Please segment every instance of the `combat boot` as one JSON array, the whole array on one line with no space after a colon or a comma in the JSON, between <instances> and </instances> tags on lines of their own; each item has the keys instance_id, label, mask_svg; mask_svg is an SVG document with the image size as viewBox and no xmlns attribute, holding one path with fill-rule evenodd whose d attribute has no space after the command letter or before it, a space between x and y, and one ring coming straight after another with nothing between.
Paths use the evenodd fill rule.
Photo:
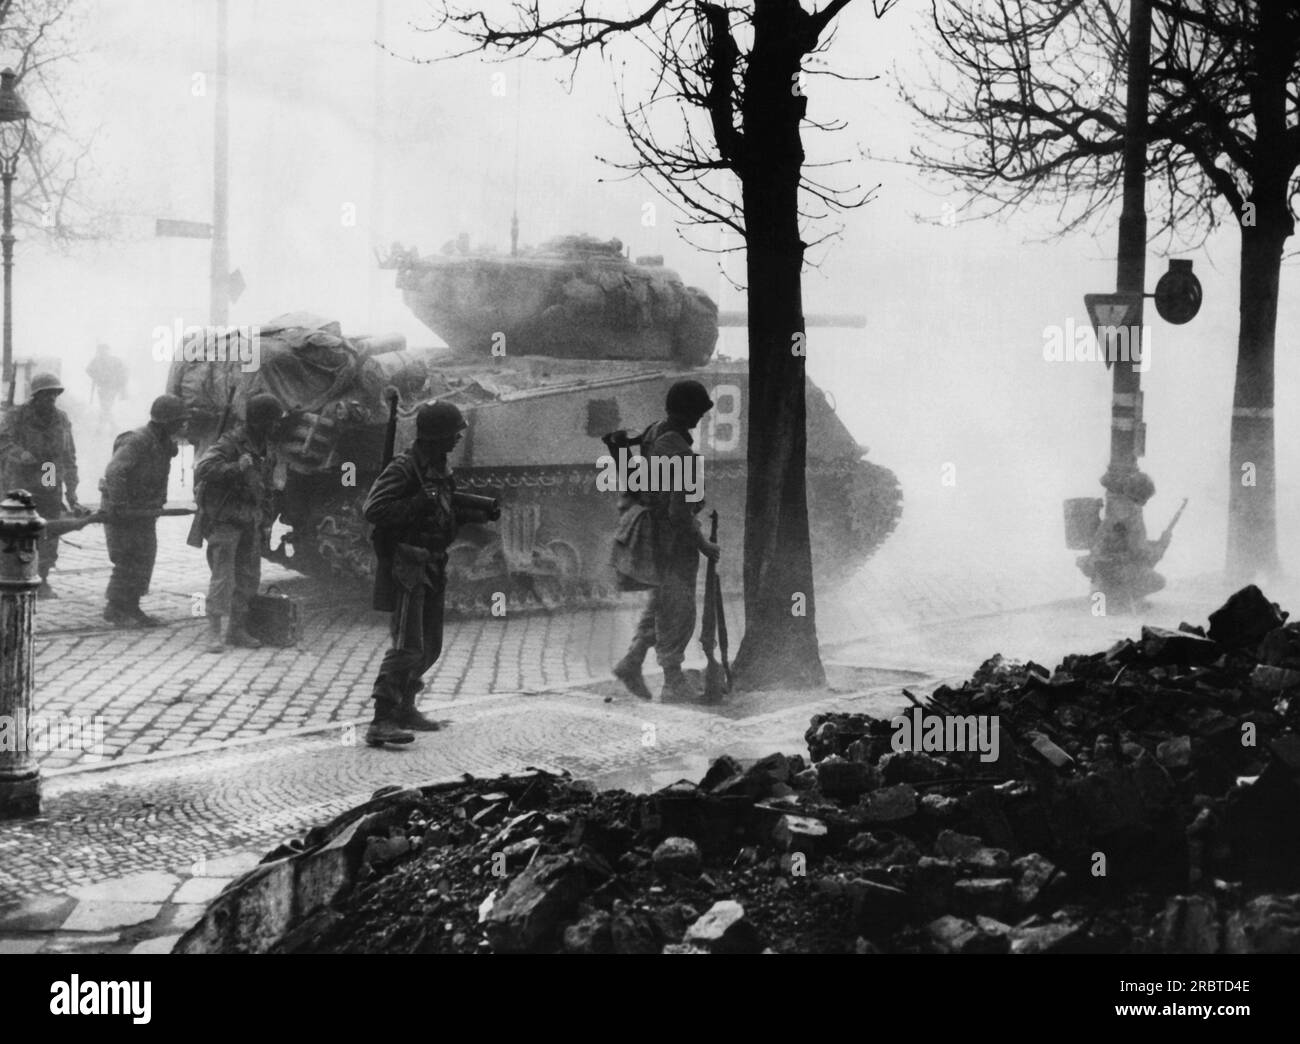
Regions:
<instances>
[{"instance_id":1,"label":"combat boot","mask_svg":"<svg viewBox=\"0 0 1300 1044\"><path fill-rule=\"evenodd\" d=\"M387 705L376 701L373 719L366 731L365 738L367 745L378 747L388 744L402 745L412 743L415 737L413 733L397 722L396 716Z\"/></svg>"},{"instance_id":2,"label":"combat boot","mask_svg":"<svg viewBox=\"0 0 1300 1044\"><path fill-rule=\"evenodd\" d=\"M679 666L677 667L664 667L664 681L661 696L661 702L682 702L698 700L701 694L696 690Z\"/></svg>"},{"instance_id":3,"label":"combat boot","mask_svg":"<svg viewBox=\"0 0 1300 1044\"><path fill-rule=\"evenodd\" d=\"M248 633L244 625L246 619L242 616L236 616L232 614L226 637L226 643L232 646L255 649L263 647L263 643Z\"/></svg>"},{"instance_id":4,"label":"combat boot","mask_svg":"<svg viewBox=\"0 0 1300 1044\"><path fill-rule=\"evenodd\" d=\"M163 621L144 612L139 605L135 604L122 610L121 615L125 620L127 626L146 628L162 627Z\"/></svg>"},{"instance_id":5,"label":"combat boot","mask_svg":"<svg viewBox=\"0 0 1300 1044\"><path fill-rule=\"evenodd\" d=\"M218 615L209 615L208 620L208 642L205 652L219 654L225 651L225 646L222 635L222 617Z\"/></svg>"},{"instance_id":6,"label":"combat boot","mask_svg":"<svg viewBox=\"0 0 1300 1044\"><path fill-rule=\"evenodd\" d=\"M416 686L405 694L395 720L401 726L412 731L425 732L440 731L441 727L439 723L423 715L416 706L417 695L423 688L423 683L416 683Z\"/></svg>"},{"instance_id":7,"label":"combat boot","mask_svg":"<svg viewBox=\"0 0 1300 1044\"><path fill-rule=\"evenodd\" d=\"M645 682L642 672L642 666L648 646L635 641L626 654L612 669L613 676L621 682L627 690L637 697L644 700L652 700L653 696Z\"/></svg>"}]
</instances>

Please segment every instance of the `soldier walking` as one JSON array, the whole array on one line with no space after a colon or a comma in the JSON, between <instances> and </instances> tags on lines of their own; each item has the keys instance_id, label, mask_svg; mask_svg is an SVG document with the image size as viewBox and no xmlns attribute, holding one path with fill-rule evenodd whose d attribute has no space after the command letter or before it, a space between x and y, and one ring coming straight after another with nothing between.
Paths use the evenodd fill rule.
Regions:
<instances>
[{"instance_id":1,"label":"soldier walking","mask_svg":"<svg viewBox=\"0 0 1300 1044\"><path fill-rule=\"evenodd\" d=\"M460 524L488 521L486 512L456 509L454 504L455 482L446 460L468 425L454 404L437 402L421 406L416 419L416 439L408 452L396 455L375 481L363 506L364 517L375 527L374 539L379 558L374 607L392 610L391 630L392 646L385 654L373 687L374 715L364 739L372 746L412 743L415 731L438 731L439 725L422 714L415 705L424 674L435 664L442 650L447 551Z\"/></svg>"},{"instance_id":2,"label":"soldier walking","mask_svg":"<svg viewBox=\"0 0 1300 1044\"><path fill-rule=\"evenodd\" d=\"M652 522L646 527L651 543L649 556L656 582L627 653L615 666L612 673L635 695L646 700L652 696L642 676L642 666L648 650L653 647L664 673L662 700L683 700L697 697L681 667L696 621L695 595L700 554L716 562L721 550L704 535L684 489L627 495L647 508ZM675 382L666 395L666 418L650 426L642 436L641 455L650 458L683 458L681 474L688 474L685 459L694 455L691 432L714 405L703 385L693 379Z\"/></svg>"},{"instance_id":3,"label":"soldier walking","mask_svg":"<svg viewBox=\"0 0 1300 1044\"><path fill-rule=\"evenodd\" d=\"M271 435L285 413L273 394L257 394L246 402L244 423L219 438L196 462L194 472L200 531L207 542L207 557L212 575L206 606L209 628L208 653L223 652L222 618L230 618L223 644L256 649L263 643L248 634L245 626L250 598L259 590L261 549L268 540L273 517L275 461L270 448Z\"/></svg>"},{"instance_id":4,"label":"soldier walking","mask_svg":"<svg viewBox=\"0 0 1300 1044\"><path fill-rule=\"evenodd\" d=\"M71 424L66 414L54 404L64 389L58 378L51 373L38 373L31 380L28 401L7 413L0 425L0 468L3 472L4 489L24 488L31 492L38 512L47 520L62 518L65 497L68 509L75 515L84 516L90 513L77 499L78 473ZM48 583L48 574L57 562L59 539L47 531L38 544L40 585L36 596L45 599L58 597Z\"/></svg>"},{"instance_id":5,"label":"soldier walking","mask_svg":"<svg viewBox=\"0 0 1300 1044\"><path fill-rule=\"evenodd\" d=\"M100 485L108 554L113 567L106 594L105 620L121 627L154 627L163 622L143 612L138 602L148 592L157 553L156 518L140 517L141 513L164 508L171 462L179 450L175 440L186 424L186 410L180 398L166 393L153 401L148 425L119 437ZM134 516L129 522L122 516L129 510Z\"/></svg>"},{"instance_id":6,"label":"soldier walking","mask_svg":"<svg viewBox=\"0 0 1300 1044\"><path fill-rule=\"evenodd\" d=\"M127 374L124 364L112 354L110 347L106 344L98 344L94 358L86 368L86 372L92 379L92 398L98 392L100 405L99 430L112 430L116 425L113 416L113 408L117 399L125 397Z\"/></svg>"}]
</instances>

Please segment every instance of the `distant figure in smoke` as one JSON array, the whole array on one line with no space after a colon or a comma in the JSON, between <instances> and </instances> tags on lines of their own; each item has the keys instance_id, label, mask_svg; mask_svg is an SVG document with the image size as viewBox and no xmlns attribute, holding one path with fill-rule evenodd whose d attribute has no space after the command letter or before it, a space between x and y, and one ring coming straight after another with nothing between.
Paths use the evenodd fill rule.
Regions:
<instances>
[{"instance_id":1,"label":"distant figure in smoke","mask_svg":"<svg viewBox=\"0 0 1300 1044\"><path fill-rule=\"evenodd\" d=\"M695 600L699 555L717 561L721 550L705 536L684 490L623 494L619 527L615 539L631 545L622 556L624 577L650 582L651 595L628 651L612 671L630 692L644 700L652 697L642 675L642 663L652 646L665 675L661 699L678 701L699 698L681 668L685 652L696 622ZM714 405L702 383L682 379L669 388L665 405L667 417L646 429L641 442L641 454L647 458L693 456L691 432ZM621 555L616 547L616 569Z\"/></svg>"},{"instance_id":2,"label":"distant figure in smoke","mask_svg":"<svg viewBox=\"0 0 1300 1044\"><path fill-rule=\"evenodd\" d=\"M127 374L124 364L112 354L108 344L98 344L94 358L85 370L92 380L91 399L98 393L100 405L99 431L111 431L117 426L112 413L117 400L125 397Z\"/></svg>"},{"instance_id":3,"label":"distant figure in smoke","mask_svg":"<svg viewBox=\"0 0 1300 1044\"><path fill-rule=\"evenodd\" d=\"M1136 608L1142 598L1163 588L1166 581L1154 568L1169 547L1169 533L1158 540L1148 540L1142 509L1155 493L1154 482L1142 471L1133 471L1119 476L1108 474L1101 481L1107 493L1104 517L1094 537L1091 551L1079 560L1080 568L1120 611Z\"/></svg>"}]
</instances>

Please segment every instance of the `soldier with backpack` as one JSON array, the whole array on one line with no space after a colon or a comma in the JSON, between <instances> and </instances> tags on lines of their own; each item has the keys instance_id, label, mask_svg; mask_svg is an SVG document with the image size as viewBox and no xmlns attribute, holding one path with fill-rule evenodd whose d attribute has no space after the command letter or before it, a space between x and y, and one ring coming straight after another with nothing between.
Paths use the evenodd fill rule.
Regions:
<instances>
[{"instance_id":1,"label":"soldier with backpack","mask_svg":"<svg viewBox=\"0 0 1300 1044\"><path fill-rule=\"evenodd\" d=\"M716 562L721 550L703 534L684 489L622 495L620 527L615 537L614 568L630 582L626 586L648 587L652 593L627 652L612 671L630 692L645 700L653 697L642 676L642 663L652 647L665 674L661 699L675 701L698 698L681 667L696 620L695 601L699 556ZM693 379L674 382L666 395L666 418L649 426L640 438L641 455L648 458L686 458L694 454L691 432L714 405L703 385Z\"/></svg>"},{"instance_id":2,"label":"soldier with backpack","mask_svg":"<svg viewBox=\"0 0 1300 1044\"><path fill-rule=\"evenodd\" d=\"M169 394L157 397L151 406L149 423L140 429L119 435L114 443L113 456L100 483L107 549L114 568L107 589L104 619L120 627L154 627L162 622L144 613L138 602L148 592L157 553L156 519L141 517L141 513L165 507L171 461L178 453L177 439L186 424L186 411L181 399ZM133 514L129 522L124 519L127 511Z\"/></svg>"}]
</instances>

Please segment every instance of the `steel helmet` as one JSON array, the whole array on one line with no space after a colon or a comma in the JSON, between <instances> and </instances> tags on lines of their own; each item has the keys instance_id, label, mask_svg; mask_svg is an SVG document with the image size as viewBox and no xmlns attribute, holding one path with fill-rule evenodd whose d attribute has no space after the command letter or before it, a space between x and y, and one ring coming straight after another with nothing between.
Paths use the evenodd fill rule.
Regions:
<instances>
[{"instance_id":1,"label":"steel helmet","mask_svg":"<svg viewBox=\"0 0 1300 1044\"><path fill-rule=\"evenodd\" d=\"M164 424L187 418L187 411L181 399L174 395L165 394L156 398L153 402L150 409L150 417L153 421Z\"/></svg>"},{"instance_id":2,"label":"steel helmet","mask_svg":"<svg viewBox=\"0 0 1300 1044\"><path fill-rule=\"evenodd\" d=\"M695 380L686 379L675 382L670 388L666 397L666 412L688 416L702 415L712 408L714 404L703 385Z\"/></svg>"},{"instance_id":3,"label":"steel helmet","mask_svg":"<svg viewBox=\"0 0 1300 1044\"><path fill-rule=\"evenodd\" d=\"M433 402L421 406L417 414L416 421L417 439L432 440L449 438L466 429L468 425L458 407L448 402Z\"/></svg>"},{"instance_id":4,"label":"steel helmet","mask_svg":"<svg viewBox=\"0 0 1300 1044\"><path fill-rule=\"evenodd\" d=\"M282 419L285 414L278 399L273 395L266 393L262 393L252 396L247 402L245 408L245 422L250 425L257 426L270 424Z\"/></svg>"},{"instance_id":5,"label":"steel helmet","mask_svg":"<svg viewBox=\"0 0 1300 1044\"><path fill-rule=\"evenodd\" d=\"M49 391L63 392L64 388L57 376L47 372L35 374L31 380L29 391L32 396L40 392Z\"/></svg>"}]
</instances>

